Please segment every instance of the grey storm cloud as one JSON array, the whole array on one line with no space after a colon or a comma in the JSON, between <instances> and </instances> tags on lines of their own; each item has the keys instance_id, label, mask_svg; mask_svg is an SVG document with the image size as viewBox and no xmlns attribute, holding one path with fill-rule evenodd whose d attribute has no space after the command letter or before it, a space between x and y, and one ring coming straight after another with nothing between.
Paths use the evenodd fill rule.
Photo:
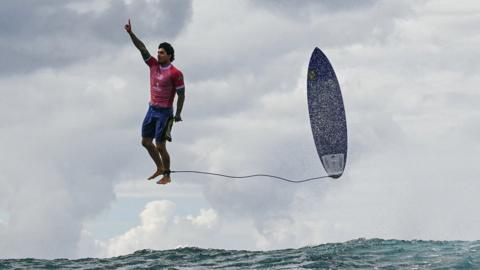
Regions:
<instances>
[{"instance_id":1,"label":"grey storm cloud","mask_svg":"<svg viewBox=\"0 0 480 270\"><path fill-rule=\"evenodd\" d=\"M350 11L361 9L370 8L378 2L378 0L369 0L361 1L349 0L343 1L321 0L311 0L307 1L297 0L277 0L257 1L251 0L250 3L256 6L278 14L297 20L311 19L316 15L321 14Z\"/></svg>"},{"instance_id":2,"label":"grey storm cloud","mask_svg":"<svg viewBox=\"0 0 480 270\"><path fill-rule=\"evenodd\" d=\"M174 38L189 22L192 12L192 5L190 0L174 1L170 0L154 1L132 1L131 3L123 1L109 1L107 7L99 11L91 10L84 12L76 10L71 5L76 1L23 1L4 1L0 10L0 57L2 61L0 65L0 74L12 74L16 72L28 72L43 67L59 67L99 55L107 51L114 51L125 39L123 27L129 17L133 20L134 28L165 38Z\"/></svg>"}]
</instances>

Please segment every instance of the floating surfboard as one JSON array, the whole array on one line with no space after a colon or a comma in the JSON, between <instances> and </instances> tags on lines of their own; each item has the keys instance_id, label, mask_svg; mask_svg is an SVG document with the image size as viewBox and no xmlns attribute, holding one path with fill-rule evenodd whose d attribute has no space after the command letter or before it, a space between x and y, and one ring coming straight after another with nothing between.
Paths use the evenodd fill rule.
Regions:
<instances>
[{"instance_id":1,"label":"floating surfboard","mask_svg":"<svg viewBox=\"0 0 480 270\"><path fill-rule=\"evenodd\" d=\"M307 84L307 92L308 104L311 127L318 155L326 172L330 177L337 178L341 176L345 168L347 153L347 127L344 106L341 92L339 84L332 66L326 56L319 48L315 48L311 56L308 69Z\"/></svg>"}]
</instances>

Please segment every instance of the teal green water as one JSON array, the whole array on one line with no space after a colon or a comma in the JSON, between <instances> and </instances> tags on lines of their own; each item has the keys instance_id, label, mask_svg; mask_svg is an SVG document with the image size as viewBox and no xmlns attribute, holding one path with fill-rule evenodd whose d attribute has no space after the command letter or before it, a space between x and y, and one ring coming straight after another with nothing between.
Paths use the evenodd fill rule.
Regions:
<instances>
[{"instance_id":1,"label":"teal green water","mask_svg":"<svg viewBox=\"0 0 480 270\"><path fill-rule=\"evenodd\" d=\"M51 260L29 259L10 259L0 260L0 269L480 269L480 241L410 241L371 239L359 239L343 243L327 244L291 249L268 251L251 251L187 248L161 251L147 250L141 250L129 255L105 259L88 258L73 260L61 259Z\"/></svg>"}]
</instances>

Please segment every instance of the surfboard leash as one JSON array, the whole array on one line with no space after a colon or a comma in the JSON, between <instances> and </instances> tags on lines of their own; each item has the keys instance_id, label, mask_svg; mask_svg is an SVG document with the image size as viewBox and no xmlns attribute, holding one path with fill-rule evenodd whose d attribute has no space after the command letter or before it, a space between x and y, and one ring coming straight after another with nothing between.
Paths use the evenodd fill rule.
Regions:
<instances>
[{"instance_id":1,"label":"surfboard leash","mask_svg":"<svg viewBox=\"0 0 480 270\"><path fill-rule=\"evenodd\" d=\"M172 170L169 172L174 173L189 173L200 174L216 176L234 179L242 179L247 178L264 177L271 178L275 179L292 183L301 183L315 180L320 179L328 178L332 178L334 177L326 176L321 176L310 178L299 180L294 180L281 177L267 174L257 174L242 176L235 176L216 173L200 171L190 170L182 170L174 171Z\"/></svg>"}]
</instances>

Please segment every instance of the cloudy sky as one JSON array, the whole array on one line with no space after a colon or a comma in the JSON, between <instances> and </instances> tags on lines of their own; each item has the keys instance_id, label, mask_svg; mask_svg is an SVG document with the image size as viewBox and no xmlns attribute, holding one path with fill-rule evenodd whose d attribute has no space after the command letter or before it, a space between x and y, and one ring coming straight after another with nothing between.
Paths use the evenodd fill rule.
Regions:
<instances>
[{"instance_id":1,"label":"cloudy sky","mask_svg":"<svg viewBox=\"0 0 480 270\"><path fill-rule=\"evenodd\" d=\"M107 257L131 253L140 249L168 249L185 246L209 248L260 250L291 248L361 238L382 238L440 240L480 240L479 190L480 118L480 51L480 3L476 1L411 0L393 1L276 1L164 0L12 1L6 0L0 10L0 255L4 258ZM185 73L186 101L181 122L173 128L174 143L168 144L172 159L172 169L211 171L236 175L267 173L298 179L324 175L311 138L306 101L306 70L311 52L317 46L323 50L334 66L343 92L349 132L349 157L345 174L339 180L311 182L295 185L268 179L230 180L197 175L174 174L172 184L163 187L145 180L154 170L154 165L140 144L140 128L149 100L148 69L122 27L130 17L134 31L153 54L160 42L170 41L176 49L175 65Z\"/></svg>"}]
</instances>

